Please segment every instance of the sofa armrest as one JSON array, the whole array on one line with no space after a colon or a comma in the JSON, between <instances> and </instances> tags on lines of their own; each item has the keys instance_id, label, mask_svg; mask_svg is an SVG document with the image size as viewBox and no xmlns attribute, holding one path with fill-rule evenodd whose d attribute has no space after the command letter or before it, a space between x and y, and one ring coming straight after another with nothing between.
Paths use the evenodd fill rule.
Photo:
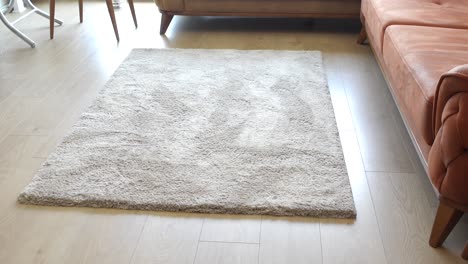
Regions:
<instances>
[{"instance_id":1,"label":"sofa armrest","mask_svg":"<svg viewBox=\"0 0 468 264\"><path fill-rule=\"evenodd\" d=\"M429 172L432 182L443 198L464 206L468 205L468 65L461 65L444 74L439 81L434 101L433 118L433 126L435 138L429 156Z\"/></svg>"},{"instance_id":2,"label":"sofa armrest","mask_svg":"<svg viewBox=\"0 0 468 264\"><path fill-rule=\"evenodd\" d=\"M445 106L450 98L454 95L458 93L464 93L468 92L468 64L464 64L466 65L461 65L454 68L442 76L438 84L434 102L434 115L433 124L434 134L435 136L442 125L442 116Z\"/></svg>"}]
</instances>

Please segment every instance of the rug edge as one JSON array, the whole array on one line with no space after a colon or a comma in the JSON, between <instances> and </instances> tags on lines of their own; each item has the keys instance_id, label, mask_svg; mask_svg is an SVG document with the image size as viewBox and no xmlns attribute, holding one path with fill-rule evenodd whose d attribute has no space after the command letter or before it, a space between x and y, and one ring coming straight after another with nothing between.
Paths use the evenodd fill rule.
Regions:
<instances>
[{"instance_id":1,"label":"rug edge","mask_svg":"<svg viewBox=\"0 0 468 264\"><path fill-rule=\"evenodd\" d=\"M63 197L37 196L23 191L17 198L18 204L43 206L66 207L105 208L112 209L134 210L162 212L179 212L190 213L213 214L251 215L258 215L298 217L328 218L345 219L356 219L357 215L354 203L350 203L350 208L346 209L315 209L307 212L302 208L297 208L277 207L273 209L249 206L240 207L231 207L211 205L205 204L206 205L183 206L176 204L132 203L128 203L124 201L106 200L100 199L99 201L95 200L85 199L78 201Z\"/></svg>"}]
</instances>

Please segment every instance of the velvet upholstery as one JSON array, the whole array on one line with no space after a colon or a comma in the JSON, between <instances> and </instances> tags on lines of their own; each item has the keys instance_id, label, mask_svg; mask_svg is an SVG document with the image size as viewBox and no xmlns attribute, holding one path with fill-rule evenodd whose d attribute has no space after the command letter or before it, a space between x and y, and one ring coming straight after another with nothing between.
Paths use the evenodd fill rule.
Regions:
<instances>
[{"instance_id":1,"label":"velvet upholstery","mask_svg":"<svg viewBox=\"0 0 468 264\"><path fill-rule=\"evenodd\" d=\"M443 75L439 81L435 95L435 101L433 121L433 129L437 136L431 149L429 157L429 172L433 183L443 197L451 201L464 206L468 205L468 101L468 64L458 66Z\"/></svg>"},{"instance_id":2,"label":"velvet upholstery","mask_svg":"<svg viewBox=\"0 0 468 264\"><path fill-rule=\"evenodd\" d=\"M468 0L362 0L362 4L361 11L367 22L367 34L372 36L375 41L374 48L377 52L381 52L383 44L384 33L389 25L415 25L435 27L468 29Z\"/></svg>"},{"instance_id":3,"label":"velvet upholstery","mask_svg":"<svg viewBox=\"0 0 468 264\"><path fill-rule=\"evenodd\" d=\"M394 93L401 107L405 109L406 117L413 126L414 134L422 137L428 145L432 145L435 135L432 128L434 99L437 84L441 75L459 65L468 62L468 30L414 26L393 25L388 27L385 33L382 55Z\"/></svg>"}]
</instances>

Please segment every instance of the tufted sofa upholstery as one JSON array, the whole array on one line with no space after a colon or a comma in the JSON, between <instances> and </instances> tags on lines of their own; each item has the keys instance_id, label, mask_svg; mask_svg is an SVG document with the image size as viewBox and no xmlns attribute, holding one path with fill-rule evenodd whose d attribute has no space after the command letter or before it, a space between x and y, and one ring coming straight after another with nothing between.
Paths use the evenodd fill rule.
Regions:
<instances>
[{"instance_id":1,"label":"tufted sofa upholstery","mask_svg":"<svg viewBox=\"0 0 468 264\"><path fill-rule=\"evenodd\" d=\"M367 37L376 57L387 80L391 91L415 143L420 152L432 183L439 197L440 202L430 239L430 244L435 247L440 246L463 213L468 211L468 0L362 0L361 17L363 24L360 41Z\"/></svg>"},{"instance_id":2,"label":"tufted sofa upholstery","mask_svg":"<svg viewBox=\"0 0 468 264\"><path fill-rule=\"evenodd\" d=\"M444 198L462 205L468 205L468 97L468 65L463 65L457 67L442 75L436 90L433 123L433 130L436 135L429 156L429 170L432 181Z\"/></svg>"},{"instance_id":3,"label":"tufted sofa upholstery","mask_svg":"<svg viewBox=\"0 0 468 264\"><path fill-rule=\"evenodd\" d=\"M201 16L247 16L256 17L260 16L267 17L359 17L360 11L360 0L264 0L154 0L162 15L160 33L164 34L171 20L174 15Z\"/></svg>"}]
</instances>

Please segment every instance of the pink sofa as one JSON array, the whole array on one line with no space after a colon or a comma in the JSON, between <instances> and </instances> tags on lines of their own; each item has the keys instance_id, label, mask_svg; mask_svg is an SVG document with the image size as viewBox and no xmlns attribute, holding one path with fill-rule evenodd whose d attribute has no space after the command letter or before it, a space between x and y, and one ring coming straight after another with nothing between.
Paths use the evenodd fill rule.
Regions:
<instances>
[{"instance_id":1,"label":"pink sofa","mask_svg":"<svg viewBox=\"0 0 468 264\"><path fill-rule=\"evenodd\" d=\"M430 245L439 248L463 214L468 211L468 0L362 0L361 17L363 28L358 42L362 43L367 38L386 78L391 91L423 162L440 201L430 238ZM468 253L468 245L461 256L467 257Z\"/></svg>"}]
</instances>

